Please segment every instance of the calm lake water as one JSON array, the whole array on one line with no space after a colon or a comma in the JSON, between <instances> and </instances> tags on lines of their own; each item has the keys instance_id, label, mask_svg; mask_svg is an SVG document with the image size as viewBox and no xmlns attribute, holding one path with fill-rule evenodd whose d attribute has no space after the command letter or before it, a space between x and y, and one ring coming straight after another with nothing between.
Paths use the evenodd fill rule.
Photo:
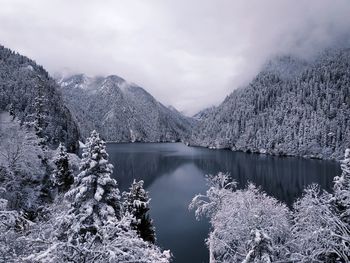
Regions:
<instances>
[{"instance_id":1,"label":"calm lake water","mask_svg":"<svg viewBox=\"0 0 350 263\"><path fill-rule=\"evenodd\" d=\"M164 249L170 249L175 257L174 263L193 263L208 262L208 251L205 245L205 240L209 231L209 223L204 220L199 222L195 220L194 212L188 210L188 205L196 193L205 193L207 188L204 174L215 174L220 171L230 173L232 178L236 180L240 187L245 187L248 181L253 182L257 185L261 186L264 191L289 205L302 194L303 188L312 183L317 183L324 189L331 190L333 177L340 174L340 165L335 162L315 160L308 160L300 158L284 158L265 155L251 154L226 150L213 150L195 147L188 147L180 143L132 143L128 144L108 144L107 149L114 167L114 178L118 181L121 191L126 190L134 179L143 180L151 198L151 213L157 233L157 243Z\"/></svg>"}]
</instances>

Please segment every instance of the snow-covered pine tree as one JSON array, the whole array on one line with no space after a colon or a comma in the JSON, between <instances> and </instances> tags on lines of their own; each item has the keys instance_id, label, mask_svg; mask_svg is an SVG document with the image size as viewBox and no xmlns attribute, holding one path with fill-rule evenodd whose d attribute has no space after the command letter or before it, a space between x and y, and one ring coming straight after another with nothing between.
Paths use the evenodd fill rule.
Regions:
<instances>
[{"instance_id":1,"label":"snow-covered pine tree","mask_svg":"<svg viewBox=\"0 0 350 263\"><path fill-rule=\"evenodd\" d=\"M43 85L39 84L37 88L38 92L34 100L34 113L33 115L34 119L32 124L32 128L37 136L39 146L41 147L44 152L44 154L40 157L42 161L43 166L47 169L42 181L41 198L48 202L52 202L53 198L51 191L51 185L50 176L52 172L48 164L48 159L45 153L48 149L47 147L48 139L44 132L44 130L48 123L47 116L47 105L45 105L47 101L43 93ZM38 76L40 83L42 83L42 79Z\"/></svg>"},{"instance_id":2,"label":"snow-covered pine tree","mask_svg":"<svg viewBox=\"0 0 350 263\"><path fill-rule=\"evenodd\" d=\"M339 214L341 221L345 222L350 232L350 149L345 149L345 158L341 162L341 166L342 172L341 176L336 176L334 180L334 201L336 209Z\"/></svg>"},{"instance_id":3,"label":"snow-covered pine tree","mask_svg":"<svg viewBox=\"0 0 350 263\"><path fill-rule=\"evenodd\" d=\"M333 203L334 195L320 190L319 185L312 185L305 189L303 197L297 200L293 206L293 224L292 228L293 242L292 260L296 262L349 262L350 257L348 241L350 240L349 230L344 222L341 220Z\"/></svg>"},{"instance_id":4,"label":"snow-covered pine tree","mask_svg":"<svg viewBox=\"0 0 350 263\"><path fill-rule=\"evenodd\" d=\"M53 182L54 184L57 188L60 193L68 191L70 187L73 183L74 182L74 178L71 170L70 169L69 161L69 157L66 149L62 143L60 143L58 148L58 152L54 161L56 168L53 173Z\"/></svg>"},{"instance_id":5,"label":"snow-covered pine tree","mask_svg":"<svg viewBox=\"0 0 350 263\"><path fill-rule=\"evenodd\" d=\"M135 218L131 223L131 225L137 232L142 239L149 242L154 243L156 238L155 235L155 231L152 223L152 219L150 218L148 213L149 209L149 204L150 200L147 191L143 187L144 182L142 180L138 181L134 180L129 189L129 192L123 192L124 202L124 206L127 211Z\"/></svg>"},{"instance_id":6,"label":"snow-covered pine tree","mask_svg":"<svg viewBox=\"0 0 350 263\"><path fill-rule=\"evenodd\" d=\"M40 140L40 144L43 148L44 146L46 141L44 137L43 130L45 123L45 110L44 103L45 99L43 95L40 95L41 92L40 91L41 88L39 86L39 95L35 98L34 103L34 107L35 111L34 116L34 121L33 126L36 134Z\"/></svg>"},{"instance_id":7,"label":"snow-covered pine tree","mask_svg":"<svg viewBox=\"0 0 350 263\"><path fill-rule=\"evenodd\" d=\"M272 262L273 247L271 238L265 233L263 231L259 230L256 229L251 232L251 239L248 243L248 247L249 249L245 259L242 263L253 263L257 262L262 263L268 263Z\"/></svg>"},{"instance_id":8,"label":"snow-covered pine tree","mask_svg":"<svg viewBox=\"0 0 350 263\"><path fill-rule=\"evenodd\" d=\"M101 139L96 131L93 131L87 141L84 151L79 174L75 177L75 181L70 191L66 193L66 197L72 201L71 208L69 212L69 219L67 223L68 227L68 242L77 242L84 243L85 239L92 236L95 241L103 239L99 232L99 228L121 218L121 205L119 189L117 187L117 182L111 178L113 167L108 161L108 156L106 149L105 142Z\"/></svg>"}]
</instances>

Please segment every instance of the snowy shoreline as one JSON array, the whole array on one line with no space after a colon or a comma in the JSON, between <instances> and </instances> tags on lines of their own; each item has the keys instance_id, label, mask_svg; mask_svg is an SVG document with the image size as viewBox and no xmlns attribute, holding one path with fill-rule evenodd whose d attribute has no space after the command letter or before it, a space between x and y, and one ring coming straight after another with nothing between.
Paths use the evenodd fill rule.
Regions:
<instances>
[{"instance_id":1,"label":"snowy shoreline","mask_svg":"<svg viewBox=\"0 0 350 263\"><path fill-rule=\"evenodd\" d=\"M110 141L106 141L107 144L123 144L140 143L144 144L159 143L181 143L189 147L193 147L206 148L210 150L228 150L234 152L240 152L249 154L266 155L278 157L283 158L299 158L313 160L326 161L330 161L339 163L342 159L328 158L324 158L316 156L310 155L305 155L281 154L275 153L267 151L268 150L262 151L253 151L249 149L244 150L238 149L234 149L227 147L222 147L206 146L191 144L187 142L179 141L173 141L151 142L140 141L132 142L124 142Z\"/></svg>"}]
</instances>

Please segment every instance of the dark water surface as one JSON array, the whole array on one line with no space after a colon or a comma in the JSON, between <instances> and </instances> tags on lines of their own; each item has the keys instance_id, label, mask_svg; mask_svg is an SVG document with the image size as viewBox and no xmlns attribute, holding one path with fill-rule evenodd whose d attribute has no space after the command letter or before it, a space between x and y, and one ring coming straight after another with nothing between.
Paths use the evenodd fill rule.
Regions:
<instances>
[{"instance_id":1,"label":"dark water surface","mask_svg":"<svg viewBox=\"0 0 350 263\"><path fill-rule=\"evenodd\" d=\"M209 230L209 224L205 221L196 222L194 212L188 210L188 206L195 193L205 193L207 188L204 176L206 174L215 174L220 171L229 173L238 182L239 187L243 187L250 181L262 187L264 191L289 205L302 194L303 188L312 183L317 183L324 189L331 189L333 176L340 174L340 168L338 163L328 161L310 160L299 158L284 158L265 155L250 154L225 150L211 150L204 148L188 147L180 143L131 143L129 144L108 144L107 147L110 159L114 166L114 176L117 180L121 190L126 190L134 178L145 181L145 187L149 192L151 199L151 216L154 220L157 234L157 242L162 248L171 250L175 258L174 262L181 263L193 263L208 262L208 252L204 242Z\"/></svg>"}]
</instances>

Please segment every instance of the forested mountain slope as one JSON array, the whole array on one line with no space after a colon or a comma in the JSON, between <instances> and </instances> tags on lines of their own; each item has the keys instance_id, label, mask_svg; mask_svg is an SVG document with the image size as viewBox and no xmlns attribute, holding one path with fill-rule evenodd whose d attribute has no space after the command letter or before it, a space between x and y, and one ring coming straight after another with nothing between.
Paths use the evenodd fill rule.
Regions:
<instances>
[{"instance_id":1,"label":"forested mountain slope","mask_svg":"<svg viewBox=\"0 0 350 263\"><path fill-rule=\"evenodd\" d=\"M211 113L212 112L216 109L215 108L214 106L210 107L204 109L200 111L194 115L193 116L194 119L199 121L202 120L206 119Z\"/></svg>"},{"instance_id":2,"label":"forested mountain slope","mask_svg":"<svg viewBox=\"0 0 350 263\"><path fill-rule=\"evenodd\" d=\"M209 112L201 120L193 133L191 144L217 148L230 148L234 150L239 150L284 155L305 156L329 159L340 159L346 147L350 147L350 49L327 50L311 61L304 61L289 56L279 57L269 62L248 86L236 90L225 99L223 103Z\"/></svg>"},{"instance_id":3,"label":"forested mountain slope","mask_svg":"<svg viewBox=\"0 0 350 263\"><path fill-rule=\"evenodd\" d=\"M73 114L78 121L82 134L85 138L90 131L95 129L99 131L102 137L109 141L126 142L134 141L151 142L178 141L188 137L192 126L192 120L184 116L175 110L165 107L141 87L127 82L123 79L115 75L104 77L90 77L80 74L58 80L66 103Z\"/></svg>"},{"instance_id":4,"label":"forested mountain slope","mask_svg":"<svg viewBox=\"0 0 350 263\"><path fill-rule=\"evenodd\" d=\"M0 111L5 110L11 111L22 123L26 122L29 123L35 121L35 116L40 114L42 131L42 135L49 144L53 146L57 146L59 142L64 142L70 151L76 151L78 144L79 134L78 129L67 107L65 107L60 94L58 91L58 86L55 82L42 67L38 65L32 60L0 45Z\"/></svg>"}]
</instances>

